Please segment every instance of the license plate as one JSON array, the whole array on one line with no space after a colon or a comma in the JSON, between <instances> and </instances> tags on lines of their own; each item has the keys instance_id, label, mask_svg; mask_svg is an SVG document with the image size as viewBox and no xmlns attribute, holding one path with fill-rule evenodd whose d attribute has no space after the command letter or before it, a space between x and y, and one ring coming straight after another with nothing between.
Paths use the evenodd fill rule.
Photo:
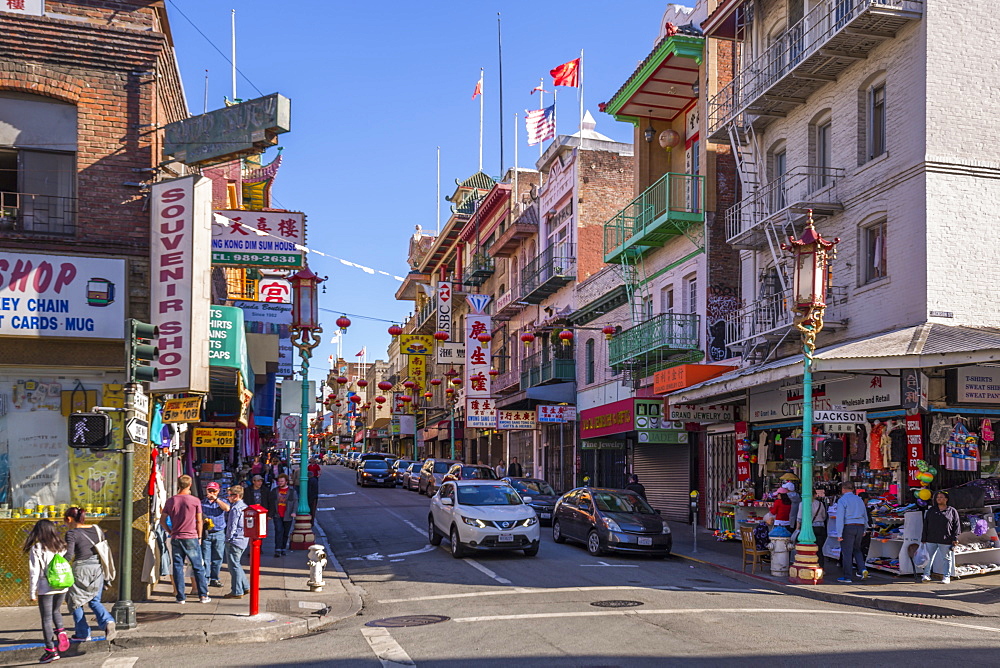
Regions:
<instances>
[{"instance_id":1,"label":"license plate","mask_svg":"<svg viewBox=\"0 0 1000 668\"><path fill-rule=\"evenodd\" d=\"M638 544L642 546L652 546L652 537L638 537Z\"/></svg>"},{"instance_id":2,"label":"license plate","mask_svg":"<svg viewBox=\"0 0 1000 668\"><path fill-rule=\"evenodd\" d=\"M540 517L544 519L548 519L551 518L551 513L544 513L544 512L540 514Z\"/></svg>"},{"instance_id":3,"label":"license plate","mask_svg":"<svg viewBox=\"0 0 1000 668\"><path fill-rule=\"evenodd\" d=\"M501 533L503 534L499 534L498 542L514 542L514 535L509 533L505 534Z\"/></svg>"}]
</instances>

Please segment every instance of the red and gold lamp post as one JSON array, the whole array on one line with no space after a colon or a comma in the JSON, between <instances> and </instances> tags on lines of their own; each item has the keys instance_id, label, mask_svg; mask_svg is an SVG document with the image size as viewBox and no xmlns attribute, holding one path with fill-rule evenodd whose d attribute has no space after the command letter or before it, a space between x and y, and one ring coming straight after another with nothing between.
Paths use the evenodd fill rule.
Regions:
<instances>
[{"instance_id":1,"label":"red and gold lamp post","mask_svg":"<svg viewBox=\"0 0 1000 668\"><path fill-rule=\"evenodd\" d=\"M812 526L813 479L813 387L812 368L817 334L822 330L827 296L831 283L831 264L835 256L839 237L831 241L825 239L816 231L810 209L805 230L799 239L789 238L789 244L782 244L782 249L793 253L794 262L792 310L795 316L795 328L802 334L804 363L803 384L803 416L801 490L801 509L800 528L794 561L789 570L790 582L798 584L817 584L823 580L823 570L819 567L817 553L822 546L817 546Z\"/></svg>"}]
</instances>

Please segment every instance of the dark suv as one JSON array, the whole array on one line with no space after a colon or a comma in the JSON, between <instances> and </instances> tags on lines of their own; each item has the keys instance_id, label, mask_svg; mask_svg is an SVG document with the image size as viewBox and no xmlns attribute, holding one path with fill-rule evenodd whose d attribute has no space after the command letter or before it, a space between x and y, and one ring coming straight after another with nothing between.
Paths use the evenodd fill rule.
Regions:
<instances>
[{"instance_id":1,"label":"dark suv","mask_svg":"<svg viewBox=\"0 0 1000 668\"><path fill-rule=\"evenodd\" d=\"M359 463L356 478L356 483L363 487L370 485L390 487L395 487L395 479L389 465L383 458L377 457L369 457Z\"/></svg>"}]
</instances>

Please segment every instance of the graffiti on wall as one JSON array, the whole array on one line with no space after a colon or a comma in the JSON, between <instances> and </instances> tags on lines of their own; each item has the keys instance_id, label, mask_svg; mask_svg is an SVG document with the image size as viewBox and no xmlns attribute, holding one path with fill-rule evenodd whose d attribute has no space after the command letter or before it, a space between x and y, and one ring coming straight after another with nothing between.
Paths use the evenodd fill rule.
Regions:
<instances>
[{"instance_id":1,"label":"graffiti on wall","mask_svg":"<svg viewBox=\"0 0 1000 668\"><path fill-rule=\"evenodd\" d=\"M706 316L707 340L707 352L709 361L719 361L728 359L735 356L729 347L730 338L727 331L726 316L739 310L743 305L736 288L722 285L711 285L708 291Z\"/></svg>"}]
</instances>

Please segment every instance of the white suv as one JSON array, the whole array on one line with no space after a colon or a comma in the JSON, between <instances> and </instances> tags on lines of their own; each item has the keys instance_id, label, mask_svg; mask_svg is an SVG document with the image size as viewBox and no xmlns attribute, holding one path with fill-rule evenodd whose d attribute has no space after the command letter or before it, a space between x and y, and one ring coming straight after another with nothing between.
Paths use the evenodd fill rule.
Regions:
<instances>
[{"instance_id":1,"label":"white suv","mask_svg":"<svg viewBox=\"0 0 1000 668\"><path fill-rule=\"evenodd\" d=\"M431 500L428 522L428 540L433 545L440 545L442 537L449 537L452 557L462 558L471 550L523 550L526 556L535 556L539 548L540 534L538 520L534 510L524 502L513 487L502 481L470 481L446 481Z\"/></svg>"}]
</instances>

